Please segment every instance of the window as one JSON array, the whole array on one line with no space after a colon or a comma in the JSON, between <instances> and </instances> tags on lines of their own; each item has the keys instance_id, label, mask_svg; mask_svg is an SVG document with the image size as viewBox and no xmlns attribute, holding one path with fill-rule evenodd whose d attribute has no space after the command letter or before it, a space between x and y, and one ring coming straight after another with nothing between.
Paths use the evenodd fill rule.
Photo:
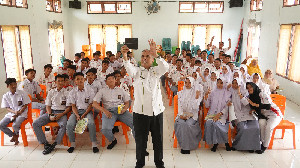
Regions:
<instances>
[{"instance_id":1,"label":"window","mask_svg":"<svg viewBox=\"0 0 300 168\"><path fill-rule=\"evenodd\" d=\"M120 1L109 1L105 2L97 1L87 1L87 13L90 14L131 14L132 12L132 2Z\"/></svg>"},{"instance_id":2,"label":"window","mask_svg":"<svg viewBox=\"0 0 300 168\"><path fill-rule=\"evenodd\" d=\"M27 0L0 0L0 5L12 7L23 8L28 8Z\"/></svg>"},{"instance_id":3,"label":"window","mask_svg":"<svg viewBox=\"0 0 300 168\"><path fill-rule=\"evenodd\" d=\"M251 0L250 3L250 10L253 11L258 11L262 10L263 2L263 0Z\"/></svg>"},{"instance_id":4,"label":"window","mask_svg":"<svg viewBox=\"0 0 300 168\"><path fill-rule=\"evenodd\" d=\"M131 38L132 36L132 26L130 25L89 25L89 37L91 48L91 53L94 53L96 50L96 45L99 44L103 45L103 43L106 47L105 48L106 51L112 51L112 53L116 53L117 51L117 44L119 41L122 45L125 41L125 38ZM103 55L106 53L102 53Z\"/></svg>"},{"instance_id":5,"label":"window","mask_svg":"<svg viewBox=\"0 0 300 168\"><path fill-rule=\"evenodd\" d=\"M283 0L283 5L284 7L288 7L293 6L300 5L300 0Z\"/></svg>"},{"instance_id":6,"label":"window","mask_svg":"<svg viewBox=\"0 0 300 168\"><path fill-rule=\"evenodd\" d=\"M58 13L62 13L61 6L61 0L46 0L46 11Z\"/></svg>"},{"instance_id":7,"label":"window","mask_svg":"<svg viewBox=\"0 0 300 168\"><path fill-rule=\"evenodd\" d=\"M194 46L199 45L202 50L206 49L207 44L209 44L211 40L212 37L215 36L215 40L213 41L213 45L218 45L218 41L219 43L222 39L222 25L178 25L178 35L179 33L178 40L178 46L181 47L182 40L183 41L190 41L192 46L193 44Z\"/></svg>"},{"instance_id":8,"label":"window","mask_svg":"<svg viewBox=\"0 0 300 168\"><path fill-rule=\"evenodd\" d=\"M50 49L51 61L53 66L59 66L61 63L61 57L64 56L64 41L63 28L62 24L58 25L59 26L49 24L49 30L48 28L49 36L49 45Z\"/></svg>"},{"instance_id":9,"label":"window","mask_svg":"<svg viewBox=\"0 0 300 168\"><path fill-rule=\"evenodd\" d=\"M248 31L247 48L247 56L253 55L251 56L254 58L258 58L259 43L260 33L260 25L258 24L254 25L252 25L248 27Z\"/></svg>"},{"instance_id":10,"label":"window","mask_svg":"<svg viewBox=\"0 0 300 168\"><path fill-rule=\"evenodd\" d=\"M300 61L300 24L290 24L288 25L281 25L280 29L280 33L278 51L277 64L276 73L279 75L289 79L296 82L300 83L300 66L298 65Z\"/></svg>"},{"instance_id":11,"label":"window","mask_svg":"<svg viewBox=\"0 0 300 168\"><path fill-rule=\"evenodd\" d=\"M6 76L8 78L15 78L19 81L23 80L23 76L25 76L25 70L30 69L28 68L33 68L30 37L30 31L29 26L1 26L1 33L3 49L4 59L5 64Z\"/></svg>"},{"instance_id":12,"label":"window","mask_svg":"<svg viewBox=\"0 0 300 168\"><path fill-rule=\"evenodd\" d=\"M179 13L223 13L224 7L224 1L207 1L191 2L184 1L180 2L179 3Z\"/></svg>"}]
</instances>

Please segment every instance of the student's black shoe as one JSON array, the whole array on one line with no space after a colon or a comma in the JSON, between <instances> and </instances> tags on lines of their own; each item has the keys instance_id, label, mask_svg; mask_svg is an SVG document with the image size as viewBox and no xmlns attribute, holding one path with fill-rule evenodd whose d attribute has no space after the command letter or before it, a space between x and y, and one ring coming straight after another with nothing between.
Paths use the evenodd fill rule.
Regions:
<instances>
[{"instance_id":1,"label":"student's black shoe","mask_svg":"<svg viewBox=\"0 0 300 168\"><path fill-rule=\"evenodd\" d=\"M107 146L107 149L111 149L117 144L117 140L116 139L112 141L112 143Z\"/></svg>"},{"instance_id":2,"label":"student's black shoe","mask_svg":"<svg viewBox=\"0 0 300 168\"><path fill-rule=\"evenodd\" d=\"M67 151L70 153L74 153L73 152L75 148L74 147L70 147Z\"/></svg>"},{"instance_id":3,"label":"student's black shoe","mask_svg":"<svg viewBox=\"0 0 300 168\"><path fill-rule=\"evenodd\" d=\"M156 168L165 168L165 166L163 165L156 165Z\"/></svg>"},{"instance_id":4,"label":"student's black shoe","mask_svg":"<svg viewBox=\"0 0 300 168\"><path fill-rule=\"evenodd\" d=\"M225 143L226 149L226 151L231 151L231 147L230 147L229 143Z\"/></svg>"},{"instance_id":5,"label":"student's black shoe","mask_svg":"<svg viewBox=\"0 0 300 168\"><path fill-rule=\"evenodd\" d=\"M135 168L143 168L145 166L136 165Z\"/></svg>"},{"instance_id":6,"label":"student's black shoe","mask_svg":"<svg viewBox=\"0 0 300 168\"><path fill-rule=\"evenodd\" d=\"M93 147L93 153L98 153L99 151L100 150L96 147Z\"/></svg>"},{"instance_id":7,"label":"student's black shoe","mask_svg":"<svg viewBox=\"0 0 300 168\"><path fill-rule=\"evenodd\" d=\"M231 146L231 151L236 151L236 148L232 147Z\"/></svg>"},{"instance_id":8,"label":"student's black shoe","mask_svg":"<svg viewBox=\"0 0 300 168\"><path fill-rule=\"evenodd\" d=\"M265 153L261 150L256 150L255 153L260 154Z\"/></svg>"},{"instance_id":9,"label":"student's black shoe","mask_svg":"<svg viewBox=\"0 0 300 168\"><path fill-rule=\"evenodd\" d=\"M219 144L214 144L214 145L211 149L212 152L216 152L218 145Z\"/></svg>"},{"instance_id":10,"label":"student's black shoe","mask_svg":"<svg viewBox=\"0 0 300 168\"><path fill-rule=\"evenodd\" d=\"M45 156L46 155L50 153L55 149L56 143L57 142L53 143L54 144L50 145L50 147L49 147L42 152Z\"/></svg>"},{"instance_id":11,"label":"student's black shoe","mask_svg":"<svg viewBox=\"0 0 300 168\"><path fill-rule=\"evenodd\" d=\"M51 144L47 143L45 144L44 145L44 150L47 150L50 146L51 148Z\"/></svg>"},{"instance_id":12,"label":"student's black shoe","mask_svg":"<svg viewBox=\"0 0 300 168\"><path fill-rule=\"evenodd\" d=\"M254 150L248 150L249 153L254 153Z\"/></svg>"},{"instance_id":13,"label":"student's black shoe","mask_svg":"<svg viewBox=\"0 0 300 168\"><path fill-rule=\"evenodd\" d=\"M149 152L146 151L145 154L145 156L149 156Z\"/></svg>"},{"instance_id":14,"label":"student's black shoe","mask_svg":"<svg viewBox=\"0 0 300 168\"><path fill-rule=\"evenodd\" d=\"M50 128L49 127L45 127L45 131L50 131Z\"/></svg>"},{"instance_id":15,"label":"student's black shoe","mask_svg":"<svg viewBox=\"0 0 300 168\"><path fill-rule=\"evenodd\" d=\"M263 145L261 145L261 149L264 153L265 151L265 150L268 148L263 146Z\"/></svg>"},{"instance_id":16,"label":"student's black shoe","mask_svg":"<svg viewBox=\"0 0 300 168\"><path fill-rule=\"evenodd\" d=\"M118 126L114 126L113 130L112 128L112 133L114 134L118 132L119 132L119 130Z\"/></svg>"},{"instance_id":17,"label":"student's black shoe","mask_svg":"<svg viewBox=\"0 0 300 168\"><path fill-rule=\"evenodd\" d=\"M190 154L190 150L185 150L181 149L181 153L184 154Z\"/></svg>"}]
</instances>

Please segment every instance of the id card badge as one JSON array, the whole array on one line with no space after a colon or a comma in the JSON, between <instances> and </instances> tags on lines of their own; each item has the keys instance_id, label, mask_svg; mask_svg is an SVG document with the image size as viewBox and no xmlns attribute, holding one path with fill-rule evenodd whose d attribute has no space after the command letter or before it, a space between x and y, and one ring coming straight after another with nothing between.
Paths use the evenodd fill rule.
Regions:
<instances>
[{"instance_id":1,"label":"id card badge","mask_svg":"<svg viewBox=\"0 0 300 168\"><path fill-rule=\"evenodd\" d=\"M66 97L64 95L61 99L61 105L66 105Z\"/></svg>"},{"instance_id":2,"label":"id card badge","mask_svg":"<svg viewBox=\"0 0 300 168\"><path fill-rule=\"evenodd\" d=\"M23 104L23 97L20 97L18 100L18 106L22 106Z\"/></svg>"},{"instance_id":3,"label":"id card badge","mask_svg":"<svg viewBox=\"0 0 300 168\"><path fill-rule=\"evenodd\" d=\"M89 98L85 98L85 103L89 103Z\"/></svg>"}]
</instances>

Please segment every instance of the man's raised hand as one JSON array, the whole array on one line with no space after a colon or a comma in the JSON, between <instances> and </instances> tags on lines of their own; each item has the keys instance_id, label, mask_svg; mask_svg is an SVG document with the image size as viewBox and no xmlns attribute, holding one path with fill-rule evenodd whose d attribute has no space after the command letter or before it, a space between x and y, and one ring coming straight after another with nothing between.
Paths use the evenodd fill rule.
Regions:
<instances>
[{"instance_id":1,"label":"man's raised hand","mask_svg":"<svg viewBox=\"0 0 300 168\"><path fill-rule=\"evenodd\" d=\"M151 40L148 40L150 48L150 55L154 57L155 59L157 57L156 48L156 44L153 39L149 39Z\"/></svg>"}]
</instances>

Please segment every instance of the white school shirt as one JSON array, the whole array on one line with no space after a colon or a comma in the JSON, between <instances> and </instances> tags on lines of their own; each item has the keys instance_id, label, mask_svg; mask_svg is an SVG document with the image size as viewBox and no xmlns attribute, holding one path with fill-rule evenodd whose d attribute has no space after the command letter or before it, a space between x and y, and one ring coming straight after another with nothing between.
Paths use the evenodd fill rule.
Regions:
<instances>
[{"instance_id":1,"label":"white school shirt","mask_svg":"<svg viewBox=\"0 0 300 168\"><path fill-rule=\"evenodd\" d=\"M94 68L98 69L102 67L102 61L103 60L99 59L97 61L93 59L89 62L91 63L88 65L92 68Z\"/></svg>"},{"instance_id":2,"label":"white school shirt","mask_svg":"<svg viewBox=\"0 0 300 168\"><path fill-rule=\"evenodd\" d=\"M132 65L129 61L123 61L123 63L128 73L133 79L134 93L135 101L133 107L133 112L149 116L157 115L163 112L165 108L163 104L160 86L160 77L168 71L169 65L165 60L161 58L156 58L156 62L158 66L150 67L149 71L143 67L136 67Z\"/></svg>"},{"instance_id":3,"label":"white school shirt","mask_svg":"<svg viewBox=\"0 0 300 168\"><path fill-rule=\"evenodd\" d=\"M38 83L46 86L46 88L47 92L54 87L55 87L55 78L53 74L50 74L47 79L43 73L38 80Z\"/></svg>"},{"instance_id":4,"label":"white school shirt","mask_svg":"<svg viewBox=\"0 0 300 168\"><path fill-rule=\"evenodd\" d=\"M96 79L95 79L92 84L89 84L88 80L87 79L84 83L85 87L87 86L92 88L93 89L95 94L101 89L102 89L102 86L100 80Z\"/></svg>"},{"instance_id":5,"label":"white school shirt","mask_svg":"<svg viewBox=\"0 0 300 168\"><path fill-rule=\"evenodd\" d=\"M216 47L213 51L214 51L214 56L215 60L217 58L219 58L219 53L220 51L224 51L225 54L229 49L228 48L224 48L220 50L220 49Z\"/></svg>"},{"instance_id":6,"label":"white school shirt","mask_svg":"<svg viewBox=\"0 0 300 168\"><path fill-rule=\"evenodd\" d=\"M110 74L114 72L113 68L109 66L107 70L105 70L107 71L103 73L102 71L102 67L100 70L99 68L97 74L97 78L101 83L102 87L106 86L105 79L106 79L106 75Z\"/></svg>"},{"instance_id":7,"label":"white school shirt","mask_svg":"<svg viewBox=\"0 0 300 168\"><path fill-rule=\"evenodd\" d=\"M179 78L187 75L187 73L185 69L180 70L182 71L176 71L178 70L174 71L175 72L171 74L170 73L168 77L172 79L173 81L173 83L174 81L177 85L178 81L182 80Z\"/></svg>"},{"instance_id":8,"label":"white school shirt","mask_svg":"<svg viewBox=\"0 0 300 168\"><path fill-rule=\"evenodd\" d=\"M119 107L117 106L125 103L123 102L126 102L130 100L130 98L128 94L121 88L119 87L115 87L112 89L108 88L110 87L107 87L103 88L98 92L94 98L94 101L98 102L99 104L102 100L103 105L105 109L111 109L109 108Z\"/></svg>"},{"instance_id":9,"label":"white school shirt","mask_svg":"<svg viewBox=\"0 0 300 168\"><path fill-rule=\"evenodd\" d=\"M67 100L67 104L75 104L78 110L79 110L81 109L86 110L89 105L92 104L95 94L93 89L89 87L84 87L82 91L81 92L78 88L78 86L75 86L70 92Z\"/></svg>"},{"instance_id":10,"label":"white school shirt","mask_svg":"<svg viewBox=\"0 0 300 168\"><path fill-rule=\"evenodd\" d=\"M71 104L67 104L67 100L69 93L70 92L66 90L68 89L62 88L59 92L57 88L53 88L55 89L52 89L48 92L47 97L45 103L46 106L51 106L51 109L54 110L65 110L67 106L71 106Z\"/></svg>"},{"instance_id":11,"label":"white school shirt","mask_svg":"<svg viewBox=\"0 0 300 168\"><path fill-rule=\"evenodd\" d=\"M109 66L113 68L113 70L119 70L121 68L122 64L117 61L115 61L112 63L110 62Z\"/></svg>"},{"instance_id":12,"label":"white school shirt","mask_svg":"<svg viewBox=\"0 0 300 168\"><path fill-rule=\"evenodd\" d=\"M26 92L28 93L26 94L30 94L32 98L35 98L36 97L35 94L40 94L41 90L42 91L38 83L39 82L34 81L34 79L31 83L28 79L26 79L20 83L18 87L18 90L22 90Z\"/></svg>"},{"instance_id":13,"label":"white school shirt","mask_svg":"<svg viewBox=\"0 0 300 168\"><path fill-rule=\"evenodd\" d=\"M19 111L24 105L31 103L31 101L28 95L29 94L24 91L20 90L16 90L15 94L12 94L10 91L4 94L2 99L1 108L9 108L15 111ZM22 114L19 116L27 118L27 116L28 108L26 108ZM14 116L16 114L9 112L4 116L10 118Z\"/></svg>"},{"instance_id":14,"label":"white school shirt","mask_svg":"<svg viewBox=\"0 0 300 168\"><path fill-rule=\"evenodd\" d=\"M68 73L67 69L63 69L63 67L59 67L57 71L57 74L63 75L61 74L68 74Z\"/></svg>"}]
</instances>

